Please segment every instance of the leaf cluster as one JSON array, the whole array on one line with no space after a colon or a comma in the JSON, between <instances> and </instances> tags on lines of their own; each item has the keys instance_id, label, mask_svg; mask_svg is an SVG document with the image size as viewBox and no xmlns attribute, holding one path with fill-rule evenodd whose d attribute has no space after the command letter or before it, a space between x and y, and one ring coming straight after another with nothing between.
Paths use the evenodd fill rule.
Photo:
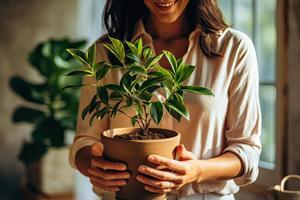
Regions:
<instances>
[{"instance_id":1,"label":"leaf cluster","mask_svg":"<svg viewBox=\"0 0 300 200\"><path fill-rule=\"evenodd\" d=\"M82 48L86 41L71 41L67 39L57 40L52 39L45 42L38 44L30 53L28 57L28 61L41 77L41 82L35 82L25 79L18 75L11 77L10 82L10 86L13 91L24 100L30 104L18 106L14 112L12 118L13 122L18 123L24 122L33 124L33 130L31 134L32 138L24 144L19 155L20 160L27 164L39 160L47 151L48 147L60 147L65 146L65 133L69 130L75 130L79 93L67 91L61 92L61 86L75 81L82 82L80 77L69 79L62 75L72 67L82 65L64 49L69 48Z\"/></svg>"},{"instance_id":2,"label":"leaf cluster","mask_svg":"<svg viewBox=\"0 0 300 200\"><path fill-rule=\"evenodd\" d=\"M185 85L184 83L192 74L195 69L195 66L184 63L182 58L177 59L170 51L164 51L159 55L154 55L151 48L143 44L142 39L139 39L133 43L128 41L122 42L115 38L109 37L110 42L103 45L110 54L117 60L112 62L102 61L96 62L96 44L92 45L85 53L76 49L68 49L67 51L75 58L83 64L83 67L75 70L67 74L67 76L91 76L96 80L96 84L90 85L96 87L96 92L88 105L82 110L82 120L88 113L92 115L89 120L91 126L95 118L101 119L107 115L114 117L118 114L124 114L131 118L132 125L138 124L146 134L152 120L158 125L161 121L165 111L169 112L173 117L179 121L183 117L189 120L189 112L184 103L184 95L186 92L205 95L214 95L209 89L202 87ZM120 70L122 73L122 77L118 83L107 83L101 80L113 70ZM159 61L165 56L171 68L169 71L166 66L160 66ZM135 111L135 116L129 116L125 110L132 107ZM64 88L83 86L86 85L68 85ZM166 93L166 98L161 98L160 92Z\"/></svg>"}]
</instances>

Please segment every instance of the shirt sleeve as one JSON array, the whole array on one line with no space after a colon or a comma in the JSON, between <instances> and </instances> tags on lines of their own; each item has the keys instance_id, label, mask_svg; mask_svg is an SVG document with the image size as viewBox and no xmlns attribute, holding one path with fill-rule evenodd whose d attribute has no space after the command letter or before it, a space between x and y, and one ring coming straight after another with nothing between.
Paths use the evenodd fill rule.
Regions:
<instances>
[{"instance_id":1,"label":"shirt sleeve","mask_svg":"<svg viewBox=\"0 0 300 200\"><path fill-rule=\"evenodd\" d=\"M261 143L260 139L261 131L261 114L259 102L259 80L257 60L254 46L251 40L246 35L240 42L238 46L239 50L237 57L237 63L235 67L229 89L229 99L228 110L226 118L225 133L226 146L224 152L229 151L237 155L243 163L243 174L239 177L235 178L234 180L237 185L242 186L249 184L255 181L258 175L258 164L261 151Z\"/></svg>"},{"instance_id":2,"label":"shirt sleeve","mask_svg":"<svg viewBox=\"0 0 300 200\"><path fill-rule=\"evenodd\" d=\"M100 120L95 119L93 124L90 127L89 120L93 113L87 114L84 120L82 119L81 114L82 110L89 104L93 97L96 93L96 88L93 86L85 86L81 88L81 92L77 117L77 121L76 134L73 143L70 148L69 161L72 167L76 168L75 163L75 157L77 152L82 148L91 145L95 142L100 140L100 133L103 131L108 129L109 119L107 116ZM106 56L104 52L102 44L96 43L97 52L96 57L97 62L104 60L106 60ZM95 83L95 79L88 77L84 77L83 82L84 84L89 83ZM105 79L102 80L105 82Z\"/></svg>"}]
</instances>

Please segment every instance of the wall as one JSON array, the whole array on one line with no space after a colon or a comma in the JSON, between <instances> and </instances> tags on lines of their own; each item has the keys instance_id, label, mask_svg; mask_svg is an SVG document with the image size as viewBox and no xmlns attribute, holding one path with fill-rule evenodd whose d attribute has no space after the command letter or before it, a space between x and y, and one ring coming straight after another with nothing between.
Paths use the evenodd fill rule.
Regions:
<instances>
[{"instance_id":1,"label":"wall","mask_svg":"<svg viewBox=\"0 0 300 200\"><path fill-rule=\"evenodd\" d=\"M12 124L11 119L11 115L16 106L24 102L9 90L8 84L9 78L14 74L18 74L23 76L27 79L39 81L39 75L26 63L28 52L40 42L53 38L58 38L69 37L72 39L87 39L92 42L98 36L101 29L100 18L103 1L93 0L86 1L84 0L52 0L48 1L42 0L0 0L0 89L2 98L0 102L0 183L0 200L13 199L21 199L20 184L24 176L24 169L22 165L16 158L22 143L32 128L26 124L18 125Z\"/></svg>"}]
</instances>

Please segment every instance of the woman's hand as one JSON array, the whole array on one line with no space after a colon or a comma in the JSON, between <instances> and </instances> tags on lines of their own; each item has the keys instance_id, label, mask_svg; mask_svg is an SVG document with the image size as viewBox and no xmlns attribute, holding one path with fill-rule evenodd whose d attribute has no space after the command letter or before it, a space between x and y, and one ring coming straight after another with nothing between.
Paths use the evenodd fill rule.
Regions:
<instances>
[{"instance_id":1,"label":"woman's hand","mask_svg":"<svg viewBox=\"0 0 300 200\"><path fill-rule=\"evenodd\" d=\"M89 165L85 165L86 169L78 168L81 172L85 171L84 175L88 176L90 179L90 181L94 186L110 192L115 192L119 190L122 186L126 185L130 175L128 171L126 171L126 166L124 163L114 162L104 159L102 156L104 148L101 142L97 142L85 151L90 151L90 157L86 153L82 156L86 163L89 163ZM80 157L80 152L78 152L78 153ZM80 159L75 159L78 160Z\"/></svg>"},{"instance_id":2,"label":"woman's hand","mask_svg":"<svg viewBox=\"0 0 300 200\"><path fill-rule=\"evenodd\" d=\"M138 169L141 174L137 176L137 180L145 184L145 189L151 192L158 193L164 193L169 192L173 190L176 190L187 184L192 182L199 181L198 179L200 174L200 169L198 161L195 157L192 152L187 151L182 143L181 145L177 146L176 151L178 158L179 156L179 161L170 159L155 155L148 156L149 161L158 165L160 167L152 168L148 166L142 165Z\"/></svg>"}]
</instances>

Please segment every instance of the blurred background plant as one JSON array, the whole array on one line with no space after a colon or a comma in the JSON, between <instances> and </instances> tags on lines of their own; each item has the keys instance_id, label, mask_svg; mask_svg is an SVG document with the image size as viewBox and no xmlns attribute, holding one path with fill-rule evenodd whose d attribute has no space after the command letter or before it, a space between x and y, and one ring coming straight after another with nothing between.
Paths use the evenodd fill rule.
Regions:
<instances>
[{"instance_id":1,"label":"blurred background plant","mask_svg":"<svg viewBox=\"0 0 300 200\"><path fill-rule=\"evenodd\" d=\"M39 160L47 152L48 148L55 147L64 147L66 144L65 138L68 131L75 130L76 119L78 106L79 91L61 91L62 86L71 82L81 82L81 79L77 77L67 78L61 74L67 73L70 68L76 66L80 67L80 63L75 60L66 50L68 48L81 48L87 43L83 40L74 42L67 39L55 40L51 40L38 44L29 55L28 60L32 67L34 67L42 77L43 81L39 83L35 83L26 80L19 76L13 76L10 80L10 86L13 91L29 103L27 106L22 105L16 108L12 117L13 122L18 123L24 122L33 124L34 127L31 133L31 139L24 142L18 157L23 163L27 165Z\"/></svg>"}]
</instances>

